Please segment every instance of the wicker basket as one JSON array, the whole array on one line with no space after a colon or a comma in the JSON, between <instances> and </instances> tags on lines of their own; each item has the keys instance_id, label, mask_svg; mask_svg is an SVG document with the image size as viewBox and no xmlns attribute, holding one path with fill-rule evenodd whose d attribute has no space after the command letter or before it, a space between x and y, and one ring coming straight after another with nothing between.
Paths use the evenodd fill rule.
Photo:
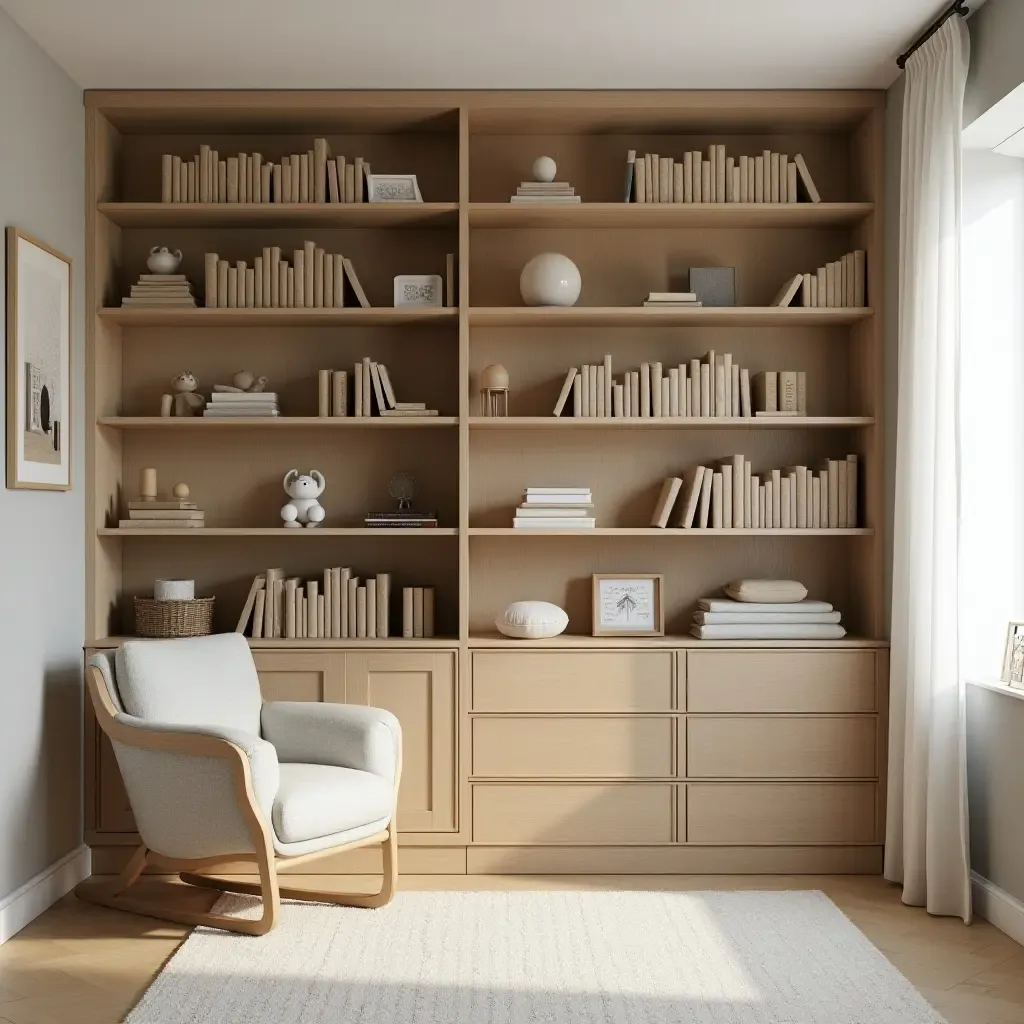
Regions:
<instances>
[{"instance_id":1,"label":"wicker basket","mask_svg":"<svg viewBox=\"0 0 1024 1024\"><path fill-rule=\"evenodd\" d=\"M160 601L150 598L135 597L136 634L141 637L162 638L179 638L209 635L212 631L212 617L215 598L211 597L191 600Z\"/></svg>"}]
</instances>

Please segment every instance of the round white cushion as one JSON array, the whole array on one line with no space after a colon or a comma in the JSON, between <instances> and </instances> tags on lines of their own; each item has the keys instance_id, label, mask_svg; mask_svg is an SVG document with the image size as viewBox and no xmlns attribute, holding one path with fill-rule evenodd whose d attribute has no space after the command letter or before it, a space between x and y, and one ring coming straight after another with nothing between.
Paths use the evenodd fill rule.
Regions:
<instances>
[{"instance_id":1,"label":"round white cushion","mask_svg":"<svg viewBox=\"0 0 1024 1024\"><path fill-rule=\"evenodd\" d=\"M563 632L568 624L568 614L558 606L549 602L539 601L519 601L513 603L500 615L495 620L495 626L503 635L515 638L536 639L556 636Z\"/></svg>"}]
</instances>

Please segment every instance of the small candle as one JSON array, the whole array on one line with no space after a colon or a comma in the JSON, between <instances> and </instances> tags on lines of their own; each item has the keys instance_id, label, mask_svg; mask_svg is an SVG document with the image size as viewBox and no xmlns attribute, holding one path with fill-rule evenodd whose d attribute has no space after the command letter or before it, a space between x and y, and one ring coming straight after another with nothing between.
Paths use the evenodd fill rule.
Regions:
<instances>
[{"instance_id":1,"label":"small candle","mask_svg":"<svg viewBox=\"0 0 1024 1024\"><path fill-rule=\"evenodd\" d=\"M140 472L140 495L143 500L155 500L157 496L157 472L155 468L143 468Z\"/></svg>"}]
</instances>

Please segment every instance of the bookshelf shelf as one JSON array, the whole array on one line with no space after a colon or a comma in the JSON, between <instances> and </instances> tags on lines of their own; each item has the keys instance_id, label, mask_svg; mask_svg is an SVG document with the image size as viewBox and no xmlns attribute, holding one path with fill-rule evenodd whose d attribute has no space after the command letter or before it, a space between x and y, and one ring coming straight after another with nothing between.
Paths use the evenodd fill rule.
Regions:
<instances>
[{"instance_id":1,"label":"bookshelf shelf","mask_svg":"<svg viewBox=\"0 0 1024 1024\"><path fill-rule=\"evenodd\" d=\"M300 416L216 418L208 417L127 417L99 417L99 425L120 430L154 430L186 433L229 430L276 430L395 429L417 429L458 426L459 417L310 417Z\"/></svg>"},{"instance_id":2,"label":"bookshelf shelf","mask_svg":"<svg viewBox=\"0 0 1024 1024\"><path fill-rule=\"evenodd\" d=\"M874 418L863 416L817 416L744 418L728 417L694 418L686 417L644 418L617 418L554 416L530 417L470 417L469 422L470 429L503 430L584 430L717 429L774 430L778 429L839 428L865 427L874 425Z\"/></svg>"},{"instance_id":3,"label":"bookshelf shelf","mask_svg":"<svg viewBox=\"0 0 1024 1024\"><path fill-rule=\"evenodd\" d=\"M470 326L533 327L587 327L610 326L634 327L673 326L715 326L790 327L849 326L870 319L873 315L872 308L734 307L707 307L660 309L640 306L603 307L574 306L570 307L477 307L469 309Z\"/></svg>"},{"instance_id":4,"label":"bookshelf shelf","mask_svg":"<svg viewBox=\"0 0 1024 1024\"><path fill-rule=\"evenodd\" d=\"M262 651L287 651L318 650L325 651L341 649L375 650L399 649L409 651L420 649L450 649L458 645L458 638L453 636L436 636L429 638L390 637L385 639L351 638L307 638L295 639L273 638L246 638L251 649ZM110 649L119 647L126 640L136 639L130 636L103 636L89 641L87 647L99 649Z\"/></svg>"},{"instance_id":5,"label":"bookshelf shelf","mask_svg":"<svg viewBox=\"0 0 1024 1024\"><path fill-rule=\"evenodd\" d=\"M874 211L874 203L718 204L677 204L593 203L583 202L578 204L549 204L471 203L469 210L469 221L472 228L697 228L742 228L847 227L861 222Z\"/></svg>"},{"instance_id":6,"label":"bookshelf shelf","mask_svg":"<svg viewBox=\"0 0 1024 1024\"><path fill-rule=\"evenodd\" d=\"M721 640L711 641L701 640L689 635L667 635L663 637L635 638L598 637L564 633L554 637L531 640L512 639L498 634L473 633L468 640L469 647L476 649L514 649L533 650L574 648L596 650L606 649L619 650L672 648L703 649L713 648L810 650L823 649L875 649L888 647L887 642L862 637L848 636L838 640Z\"/></svg>"},{"instance_id":7,"label":"bookshelf shelf","mask_svg":"<svg viewBox=\"0 0 1024 1024\"><path fill-rule=\"evenodd\" d=\"M380 538L403 537L417 537L423 539L458 536L458 530L454 528L352 528L318 527L314 529L287 529L283 527L214 527L175 529L123 529L115 528L98 528L97 535L103 537L140 538L203 538L207 539L226 538L270 538L290 540L338 537L376 537Z\"/></svg>"},{"instance_id":8,"label":"bookshelf shelf","mask_svg":"<svg viewBox=\"0 0 1024 1024\"><path fill-rule=\"evenodd\" d=\"M874 532L871 528L844 529L723 529L703 528L681 529L661 529L653 527L613 527L572 530L568 529L543 530L539 529L471 527L467 530L470 536L497 537L596 537L677 539L681 538L696 539L709 536L718 537L795 537L806 538L831 537L872 537Z\"/></svg>"},{"instance_id":9,"label":"bookshelf shelf","mask_svg":"<svg viewBox=\"0 0 1024 1024\"><path fill-rule=\"evenodd\" d=\"M102 202L97 204L97 211L115 225L127 228L303 228L404 228L453 226L457 223L458 203L387 204L369 203L339 204L309 203L270 204L119 202Z\"/></svg>"},{"instance_id":10,"label":"bookshelf shelf","mask_svg":"<svg viewBox=\"0 0 1024 1024\"><path fill-rule=\"evenodd\" d=\"M411 327L440 323L457 323L458 310L454 308L398 308L388 307L328 309L313 308L297 309L206 308L197 306L177 308L104 307L98 310L99 319L105 323L126 327L238 327L407 326Z\"/></svg>"}]
</instances>

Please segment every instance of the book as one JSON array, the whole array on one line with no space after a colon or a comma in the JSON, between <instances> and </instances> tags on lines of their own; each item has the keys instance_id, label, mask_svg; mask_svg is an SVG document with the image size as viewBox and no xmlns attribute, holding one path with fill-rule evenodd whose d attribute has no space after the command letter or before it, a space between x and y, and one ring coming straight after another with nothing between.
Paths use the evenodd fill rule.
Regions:
<instances>
[{"instance_id":1,"label":"book","mask_svg":"<svg viewBox=\"0 0 1024 1024\"><path fill-rule=\"evenodd\" d=\"M257 575L253 580L237 624L235 630L236 633L244 633L247 627L255 605L256 596L263 588L265 584L265 577L262 575Z\"/></svg>"},{"instance_id":2,"label":"book","mask_svg":"<svg viewBox=\"0 0 1024 1024\"><path fill-rule=\"evenodd\" d=\"M704 475L706 471L703 465L684 470L682 491L681 512L677 525L687 530L693 526L701 495Z\"/></svg>"},{"instance_id":3,"label":"book","mask_svg":"<svg viewBox=\"0 0 1024 1024\"><path fill-rule=\"evenodd\" d=\"M797 376L796 371L777 371L778 391L778 411L797 413L798 409L797 382Z\"/></svg>"},{"instance_id":4,"label":"book","mask_svg":"<svg viewBox=\"0 0 1024 1024\"><path fill-rule=\"evenodd\" d=\"M373 389L372 380L371 361L369 357L363 357L360 366L360 370L362 378L363 410L365 416L372 416L373 412ZM382 411L378 407L378 412Z\"/></svg>"},{"instance_id":5,"label":"book","mask_svg":"<svg viewBox=\"0 0 1024 1024\"><path fill-rule=\"evenodd\" d=\"M683 484L683 480L678 477L670 477L665 479L651 519L651 526L662 529L667 527L670 516Z\"/></svg>"},{"instance_id":6,"label":"book","mask_svg":"<svg viewBox=\"0 0 1024 1024\"><path fill-rule=\"evenodd\" d=\"M707 528L709 524L710 518L714 472L709 468L705 468L701 480L701 488L699 518L698 523L699 528Z\"/></svg>"},{"instance_id":7,"label":"book","mask_svg":"<svg viewBox=\"0 0 1024 1024\"><path fill-rule=\"evenodd\" d=\"M388 408L381 380L378 364L371 361L370 366L371 380L378 407L378 411L383 414Z\"/></svg>"},{"instance_id":8,"label":"book","mask_svg":"<svg viewBox=\"0 0 1024 1024\"><path fill-rule=\"evenodd\" d=\"M345 275L359 303L362 308L369 308L370 304L362 287L351 260L347 258L343 258L343 266Z\"/></svg>"},{"instance_id":9,"label":"book","mask_svg":"<svg viewBox=\"0 0 1024 1024\"><path fill-rule=\"evenodd\" d=\"M178 520L156 519L127 519L119 521L118 525L120 529L144 530L179 529L191 529L204 528L205 524L204 520Z\"/></svg>"},{"instance_id":10,"label":"book","mask_svg":"<svg viewBox=\"0 0 1024 1024\"><path fill-rule=\"evenodd\" d=\"M790 306L803 285L804 276L802 273L795 275L785 282L771 303L772 307L786 307Z\"/></svg>"},{"instance_id":11,"label":"book","mask_svg":"<svg viewBox=\"0 0 1024 1024\"><path fill-rule=\"evenodd\" d=\"M170 509L166 510L152 509L133 509L129 511L129 520L161 520L179 522L183 521L204 520L205 512L196 509L186 510Z\"/></svg>"},{"instance_id":12,"label":"book","mask_svg":"<svg viewBox=\"0 0 1024 1024\"><path fill-rule=\"evenodd\" d=\"M425 410L425 404L421 403L398 403L390 379L386 366L378 362L377 367L387 407L399 410Z\"/></svg>"},{"instance_id":13,"label":"book","mask_svg":"<svg viewBox=\"0 0 1024 1024\"><path fill-rule=\"evenodd\" d=\"M664 302L675 302L695 303L698 301L696 293L692 292L650 292L646 301L651 303Z\"/></svg>"},{"instance_id":14,"label":"book","mask_svg":"<svg viewBox=\"0 0 1024 1024\"><path fill-rule=\"evenodd\" d=\"M745 368L740 368L740 404L739 415L744 418L750 418L752 414L751 395L749 369Z\"/></svg>"},{"instance_id":15,"label":"book","mask_svg":"<svg viewBox=\"0 0 1024 1024\"><path fill-rule=\"evenodd\" d=\"M556 517L549 518L517 518L513 520L513 527L519 529L594 529L597 521L593 518L581 518L567 519Z\"/></svg>"},{"instance_id":16,"label":"book","mask_svg":"<svg viewBox=\"0 0 1024 1024\"><path fill-rule=\"evenodd\" d=\"M578 371L573 367L568 371L553 411L554 416L560 416L564 409Z\"/></svg>"},{"instance_id":17,"label":"book","mask_svg":"<svg viewBox=\"0 0 1024 1024\"><path fill-rule=\"evenodd\" d=\"M151 510L195 510L198 506L194 503L185 501L173 500L168 501L150 500L128 501L129 512L140 509Z\"/></svg>"},{"instance_id":18,"label":"book","mask_svg":"<svg viewBox=\"0 0 1024 1024\"><path fill-rule=\"evenodd\" d=\"M857 307L866 307L866 252L862 250L855 250L853 254L854 260L854 292L853 305Z\"/></svg>"},{"instance_id":19,"label":"book","mask_svg":"<svg viewBox=\"0 0 1024 1024\"><path fill-rule=\"evenodd\" d=\"M811 176L804 159L801 154L795 154L794 161L799 181L803 188L809 201L813 203L821 203L821 198Z\"/></svg>"},{"instance_id":20,"label":"book","mask_svg":"<svg viewBox=\"0 0 1024 1024\"><path fill-rule=\"evenodd\" d=\"M859 499L858 492L858 455L849 453L846 458L847 471L846 476L846 527L855 528L858 524Z\"/></svg>"},{"instance_id":21,"label":"book","mask_svg":"<svg viewBox=\"0 0 1024 1024\"><path fill-rule=\"evenodd\" d=\"M586 518L586 508L591 508L592 504L575 508L570 508L554 506L519 506L515 514L516 518Z\"/></svg>"}]
</instances>

